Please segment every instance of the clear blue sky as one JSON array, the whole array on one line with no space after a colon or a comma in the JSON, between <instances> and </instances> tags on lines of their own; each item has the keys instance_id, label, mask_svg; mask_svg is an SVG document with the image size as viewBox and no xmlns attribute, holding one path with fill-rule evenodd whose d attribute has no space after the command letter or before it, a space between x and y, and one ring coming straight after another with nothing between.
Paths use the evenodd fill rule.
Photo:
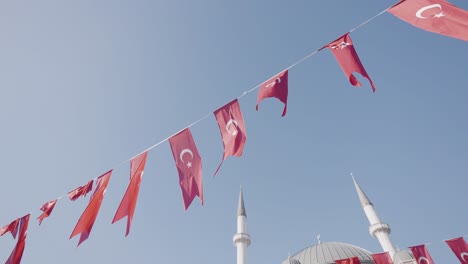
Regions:
<instances>
[{"instance_id":1,"label":"clear blue sky","mask_svg":"<svg viewBox=\"0 0 468 264\"><path fill-rule=\"evenodd\" d=\"M392 241L401 248L426 243L436 263L456 263L456 259L442 240L468 234L468 212L466 208L468 177L468 104L467 43L417 29L386 13L351 35L358 53L377 90L374 95L366 79L358 77L364 87L356 89L350 85L330 51L326 50L290 70L288 114L281 119L282 103L273 99L262 101L259 112L255 111L256 91L239 100L248 132L243 158L227 158L216 178L212 176L222 157L222 142L213 116L206 119L191 128L203 161L205 206L197 200L184 212L175 164L167 141L149 153L131 233L125 238L125 220L113 225L109 224L128 184L129 164L117 165L221 106L391 5L393 1L205 1L4 1L0 8L0 122L0 160L2 167L0 226L32 211L32 216L23 263L235 263L236 252L232 243L239 186L243 185L252 244L248 249L248 262L278 264L289 255L316 242L315 236L320 233L323 241L339 241L354 244L374 252L381 252L380 244L368 234L368 223L361 208L350 175L352 171L375 205L382 220L392 225ZM111 168L115 170L95 225L89 239L76 249L78 238L68 239L88 200L60 200L51 216L39 227L35 221L41 205L102 174ZM10 236L0 237L0 261L6 260L14 244ZM468 10L467 1L453 0L456 5Z\"/></svg>"}]
</instances>

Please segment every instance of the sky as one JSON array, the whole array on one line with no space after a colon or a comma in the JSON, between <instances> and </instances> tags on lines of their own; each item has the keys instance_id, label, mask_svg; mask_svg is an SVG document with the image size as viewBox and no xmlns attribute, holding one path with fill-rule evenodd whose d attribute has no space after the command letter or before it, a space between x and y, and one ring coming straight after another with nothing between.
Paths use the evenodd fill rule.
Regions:
<instances>
[{"instance_id":1,"label":"sky","mask_svg":"<svg viewBox=\"0 0 468 264\"><path fill-rule=\"evenodd\" d=\"M375 206L379 217L391 226L393 243L401 249L426 243L435 263L458 263L443 240L468 234L466 202L468 179L467 67L468 49L467 42L419 30L386 12L351 34L357 53L376 87L374 94L367 80L357 75L363 87L352 87L330 51L325 49L289 70L288 113L282 118L283 105L277 99L267 99L255 110L257 89L239 100L246 124L247 140L242 158L228 157L217 176L212 177L224 153L220 133L212 112L395 3L391 1L278 1L182 1L178 0L28 1L2 1L0 12L0 123L0 160L2 167L0 202L0 227L30 212L31 219L22 263L236 263L236 250L231 241L236 229L237 198L242 184L252 243L248 249L248 262L279 264L290 255L317 242L316 235L320 234L322 242L338 241L352 244L376 253L382 251L377 240L368 235L369 224L360 205L350 174L354 175ZM125 161L205 116L191 130L203 161L204 206L196 198L188 210L184 211L176 166L167 140L153 149L149 153L130 236L125 237L126 220L110 224L129 182L129 163ZM59 200L51 216L39 226L36 220L44 203L56 198L109 170L114 169L101 209L88 240L77 248L78 238L68 239L89 198L72 202L65 198ZM16 242L8 235L0 238L0 261L6 260ZM462 0L452 0L453 4L467 10L468 3Z\"/></svg>"}]
</instances>

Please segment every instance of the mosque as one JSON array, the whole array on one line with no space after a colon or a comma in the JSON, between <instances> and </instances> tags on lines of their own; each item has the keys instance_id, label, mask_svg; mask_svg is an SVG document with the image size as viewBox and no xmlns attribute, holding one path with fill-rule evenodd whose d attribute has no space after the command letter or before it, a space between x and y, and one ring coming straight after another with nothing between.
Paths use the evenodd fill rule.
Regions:
<instances>
[{"instance_id":1,"label":"mosque","mask_svg":"<svg viewBox=\"0 0 468 264\"><path fill-rule=\"evenodd\" d=\"M357 246L340 242L318 242L317 244L309 246L290 256L280 264L335 264L336 260L358 257L362 264L374 264L371 252ZM394 264L418 264L410 252L403 250L395 250L389 235L391 231L390 226L379 219L373 204L363 191L353 176L353 181L361 204L363 208L364 212L370 223L369 231L372 237L376 237L382 248L382 252L388 252ZM233 242L237 249L237 264L247 264L247 257L246 250L251 242L250 236L247 232L246 227L247 214L244 204L243 194L241 189L239 196L237 215L237 232L233 237Z\"/></svg>"}]
</instances>

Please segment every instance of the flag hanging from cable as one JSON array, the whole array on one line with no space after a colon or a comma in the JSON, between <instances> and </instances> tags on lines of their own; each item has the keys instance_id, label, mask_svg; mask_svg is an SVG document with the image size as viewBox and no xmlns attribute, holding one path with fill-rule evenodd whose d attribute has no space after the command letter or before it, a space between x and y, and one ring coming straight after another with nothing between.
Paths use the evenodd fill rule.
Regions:
<instances>
[{"instance_id":1,"label":"flag hanging from cable","mask_svg":"<svg viewBox=\"0 0 468 264\"><path fill-rule=\"evenodd\" d=\"M45 218L49 217L53 210L56 204L57 200L57 199L50 201L44 204L40 209L40 210L44 212L37 218L39 220L39 224L40 226L42 222Z\"/></svg>"},{"instance_id":2,"label":"flag hanging from cable","mask_svg":"<svg viewBox=\"0 0 468 264\"><path fill-rule=\"evenodd\" d=\"M421 29L431 32L466 41L468 41L468 11L462 9L444 0L402 0L388 10L389 13L410 24Z\"/></svg>"},{"instance_id":3,"label":"flag hanging from cable","mask_svg":"<svg viewBox=\"0 0 468 264\"><path fill-rule=\"evenodd\" d=\"M79 234L81 234L77 247L88 238L98 214L101 205L112 173L112 169L106 173L98 177L95 185L95 189L89 202L86 208L80 217L70 237L70 239Z\"/></svg>"},{"instance_id":4,"label":"flag hanging from cable","mask_svg":"<svg viewBox=\"0 0 468 264\"><path fill-rule=\"evenodd\" d=\"M200 198L203 206L202 164L202 161L197 149L189 128L187 128L171 137L169 140L170 145L179 175L179 183L181 188L185 210L186 211L196 196Z\"/></svg>"},{"instance_id":5,"label":"flag hanging from cable","mask_svg":"<svg viewBox=\"0 0 468 264\"><path fill-rule=\"evenodd\" d=\"M146 151L130 160L130 182L128 186L124 196L118 208L112 221L112 224L118 221L127 216L126 236L128 236L133 218L142 178L144 171L147 156L148 152Z\"/></svg>"},{"instance_id":6,"label":"flag hanging from cable","mask_svg":"<svg viewBox=\"0 0 468 264\"><path fill-rule=\"evenodd\" d=\"M246 139L246 131L242 113L237 98L214 112L215 117L217 121L221 134L223 142L224 147L224 151L223 158L221 162L216 170L214 175L216 175L220 168L224 160L229 156L235 156L239 157L243 155L242 154L244 146Z\"/></svg>"},{"instance_id":7,"label":"flag hanging from cable","mask_svg":"<svg viewBox=\"0 0 468 264\"><path fill-rule=\"evenodd\" d=\"M287 109L288 87L288 70L285 70L262 84L261 85L258 93L257 100L256 110L258 111L258 106L261 101L266 98L274 97L284 103L284 107L283 111L282 116L285 116Z\"/></svg>"},{"instance_id":8,"label":"flag hanging from cable","mask_svg":"<svg viewBox=\"0 0 468 264\"><path fill-rule=\"evenodd\" d=\"M376 89L373 82L369 76L361 62L359 57L355 49L351 38L347 32L346 34L322 48L329 48L335 57L337 61L353 86L361 87L361 84L353 74L355 72L359 73L369 81L374 93Z\"/></svg>"}]
</instances>

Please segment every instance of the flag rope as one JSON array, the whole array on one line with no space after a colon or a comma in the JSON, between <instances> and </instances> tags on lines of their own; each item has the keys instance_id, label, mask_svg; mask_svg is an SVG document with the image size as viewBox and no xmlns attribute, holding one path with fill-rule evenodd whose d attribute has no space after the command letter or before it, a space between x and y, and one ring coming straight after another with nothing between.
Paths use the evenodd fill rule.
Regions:
<instances>
[{"instance_id":1,"label":"flag rope","mask_svg":"<svg viewBox=\"0 0 468 264\"><path fill-rule=\"evenodd\" d=\"M207 118L213 114L213 112L210 112L182 129L181 129L167 137L144 150L128 159L123 161L116 166L112 167L115 169L120 167L124 164L143 153L151 150L170 139L170 138L184 130L184 129L189 128L197 124ZM274 75L269 78L270 79L283 71L288 70L294 67L313 56L319 52L324 48L320 48L310 53L304 57L298 60L286 68ZM365 21L348 31L350 33L362 27L368 23L375 19L389 10L394 4L387 8L376 15ZM245 91L235 99L240 99L243 97L259 88L263 82ZM30 229L28 233L35 233L39 227L38 225L35 229L28 228ZM64 194L57 197L57 201L62 199L64 197L68 194ZM99 177L94 177L93 180L94 181Z\"/></svg>"},{"instance_id":2,"label":"flag rope","mask_svg":"<svg viewBox=\"0 0 468 264\"><path fill-rule=\"evenodd\" d=\"M207 118L213 114L213 112L210 112L196 121L187 126L180 130L179 130L166 138L160 141L148 148L142 151L136 155L120 163L117 167L121 166L125 163L136 157L141 154L154 148L168 140L172 137L185 129L193 126ZM313 56L323 49L321 48L316 50L297 61L292 64L288 67L273 75L266 80L270 79L282 72L290 69L294 67ZM387 8L376 15L365 21L347 32L350 33L360 28L381 15L388 11L393 5ZM260 87L263 83L263 82L245 91L239 96L235 99L240 99L246 95L254 91Z\"/></svg>"}]
</instances>

